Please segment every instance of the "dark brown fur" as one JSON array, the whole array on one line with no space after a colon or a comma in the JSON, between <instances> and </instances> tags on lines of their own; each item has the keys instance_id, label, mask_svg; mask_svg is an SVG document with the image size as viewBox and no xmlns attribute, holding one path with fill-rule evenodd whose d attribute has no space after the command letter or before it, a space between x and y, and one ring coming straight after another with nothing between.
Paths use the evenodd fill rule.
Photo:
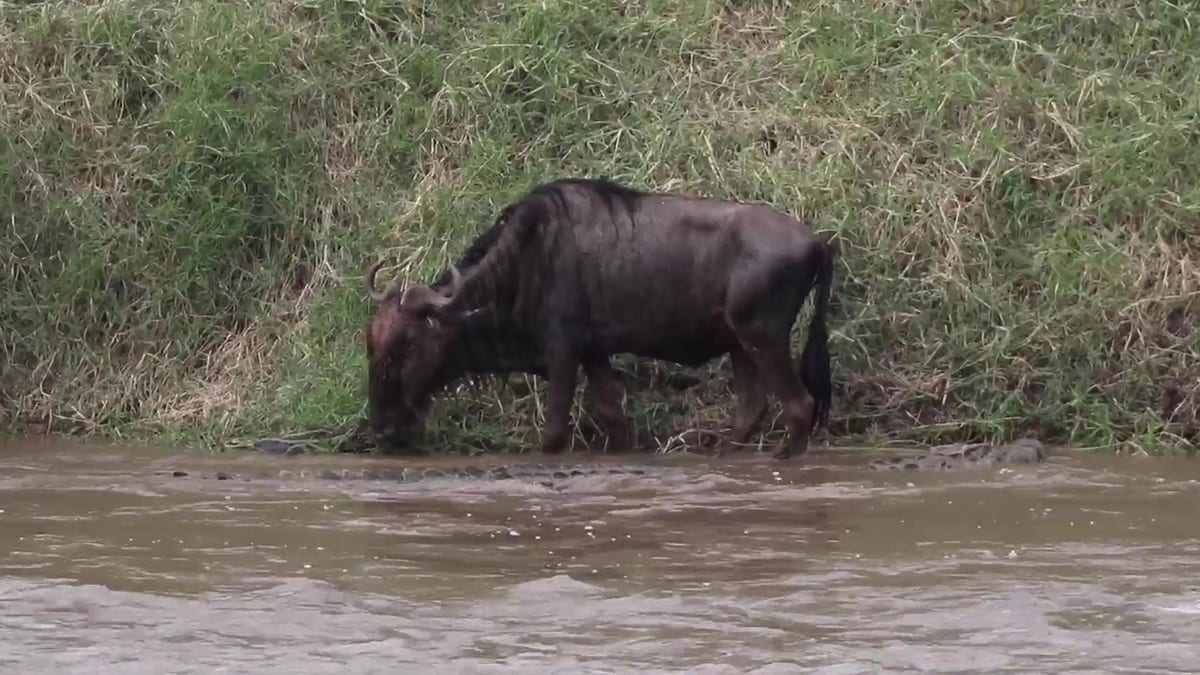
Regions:
<instances>
[{"instance_id":1,"label":"dark brown fur","mask_svg":"<svg viewBox=\"0 0 1200 675\"><path fill-rule=\"evenodd\" d=\"M367 275L367 288L379 304L366 332L372 426L386 444L408 444L435 391L468 374L522 372L547 377L550 385L542 451L555 454L567 448L569 413L580 365L589 380L596 411L616 448L629 447L628 428L610 358L623 352L693 366L730 354L738 403L731 441L744 443L763 421L769 392L782 400L789 439L775 456L782 458L806 452L810 434L827 416L831 394L826 319L835 252L806 223L768 207L686 195L639 192L606 180L566 179L542 185L504 211L461 260L430 286L392 287L382 294L374 290L375 264ZM815 311L798 370L790 354L790 332L803 301L814 288Z\"/></svg>"}]
</instances>

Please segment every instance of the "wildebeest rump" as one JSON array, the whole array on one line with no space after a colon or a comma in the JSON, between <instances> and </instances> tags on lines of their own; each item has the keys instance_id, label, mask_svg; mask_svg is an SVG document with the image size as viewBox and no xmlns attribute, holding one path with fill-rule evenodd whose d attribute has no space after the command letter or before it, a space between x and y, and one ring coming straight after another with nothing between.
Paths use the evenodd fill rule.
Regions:
<instances>
[{"instance_id":1,"label":"wildebeest rump","mask_svg":"<svg viewBox=\"0 0 1200 675\"><path fill-rule=\"evenodd\" d=\"M377 307L366 331L370 425L384 445L401 446L408 444L437 390L468 374L524 372L548 378L548 399L542 451L559 453L569 445L569 415L580 365L588 377L595 409L615 449L627 449L631 441L610 356L625 353L694 366L729 353L738 403L730 440L743 444L759 426L766 411L768 390L782 401L788 439L776 454L780 459L806 451L810 433L825 420L830 405L831 387L826 321L835 250L816 235L805 222L765 206L680 194L641 192L608 180L570 178L543 184L504 209L491 228L479 236L457 265L450 266L432 285L390 286L382 293L375 288L378 261L366 271L366 288ZM807 294L813 289L815 307L798 373L790 353L790 331Z\"/></svg>"}]
</instances>

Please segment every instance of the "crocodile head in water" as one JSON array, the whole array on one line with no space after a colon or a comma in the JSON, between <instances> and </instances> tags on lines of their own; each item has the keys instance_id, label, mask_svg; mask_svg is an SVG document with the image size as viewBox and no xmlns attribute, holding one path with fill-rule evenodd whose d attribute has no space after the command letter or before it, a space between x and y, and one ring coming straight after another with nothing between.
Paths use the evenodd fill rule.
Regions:
<instances>
[{"instance_id":1,"label":"crocodile head in water","mask_svg":"<svg viewBox=\"0 0 1200 675\"><path fill-rule=\"evenodd\" d=\"M1032 464L1044 461L1048 453L1046 447L1040 441L1030 438L1024 438L1010 443L997 445L988 443L963 443L938 446L917 456L877 459L870 462L869 467L875 470L893 470L926 471L952 470L1003 464Z\"/></svg>"}]
</instances>

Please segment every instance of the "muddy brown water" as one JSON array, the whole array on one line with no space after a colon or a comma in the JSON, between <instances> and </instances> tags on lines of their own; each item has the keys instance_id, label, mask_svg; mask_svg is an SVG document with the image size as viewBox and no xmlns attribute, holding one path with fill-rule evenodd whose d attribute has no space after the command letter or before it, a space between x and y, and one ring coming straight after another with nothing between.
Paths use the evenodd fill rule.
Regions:
<instances>
[{"instance_id":1,"label":"muddy brown water","mask_svg":"<svg viewBox=\"0 0 1200 675\"><path fill-rule=\"evenodd\" d=\"M197 454L79 444L53 439L9 440L0 443L0 672L11 673L596 673L1123 672L1195 672L1200 669L1200 465L1189 459L1140 460L1057 453L1044 465L918 475L867 471L868 452L814 449L805 459L781 463L761 455L715 460L700 456L620 458L661 469L661 475L572 477L553 488L529 481L439 481L410 485L357 481L279 480L279 468L361 466L398 460ZM219 481L197 477L219 469L252 478Z\"/></svg>"}]
</instances>

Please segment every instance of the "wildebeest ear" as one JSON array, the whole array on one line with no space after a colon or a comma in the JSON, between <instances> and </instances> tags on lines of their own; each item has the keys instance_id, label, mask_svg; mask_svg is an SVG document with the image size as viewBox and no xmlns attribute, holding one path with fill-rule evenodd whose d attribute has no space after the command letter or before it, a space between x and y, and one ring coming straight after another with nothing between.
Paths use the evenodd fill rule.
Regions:
<instances>
[{"instance_id":1,"label":"wildebeest ear","mask_svg":"<svg viewBox=\"0 0 1200 675\"><path fill-rule=\"evenodd\" d=\"M459 326L466 326L471 320L480 315L482 310L478 309L466 310L457 310L434 307L430 309L430 316L448 324Z\"/></svg>"},{"instance_id":2,"label":"wildebeest ear","mask_svg":"<svg viewBox=\"0 0 1200 675\"><path fill-rule=\"evenodd\" d=\"M836 258L841 256L841 238L836 233L831 236L827 242L827 245L833 257Z\"/></svg>"}]
</instances>

